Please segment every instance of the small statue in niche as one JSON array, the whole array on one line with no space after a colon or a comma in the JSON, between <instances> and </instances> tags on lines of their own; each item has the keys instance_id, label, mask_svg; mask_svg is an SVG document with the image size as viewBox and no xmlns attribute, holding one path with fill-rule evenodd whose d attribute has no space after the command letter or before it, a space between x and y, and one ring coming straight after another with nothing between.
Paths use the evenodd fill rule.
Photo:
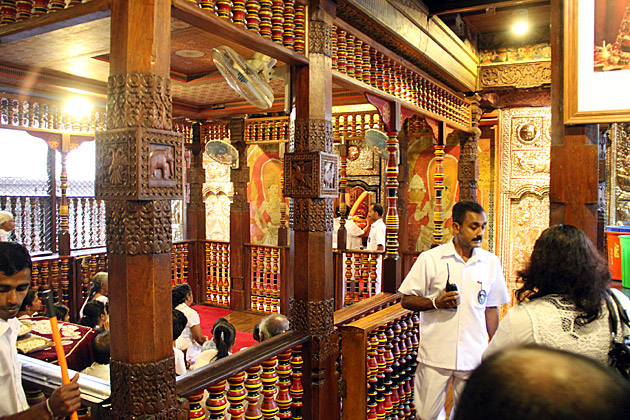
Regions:
<instances>
[{"instance_id":1,"label":"small statue in niche","mask_svg":"<svg viewBox=\"0 0 630 420\"><path fill-rule=\"evenodd\" d=\"M105 159L104 164L108 169L108 173L111 184L116 185L123 183L123 179L126 178L125 167L128 163L127 159L124 152L122 148L115 148L117 149L112 149Z\"/></svg>"},{"instance_id":2,"label":"small statue in niche","mask_svg":"<svg viewBox=\"0 0 630 420\"><path fill-rule=\"evenodd\" d=\"M174 173L174 162L172 152L170 146L165 148L155 149L150 152L149 157L149 166L151 175L155 178L162 179L170 179Z\"/></svg>"}]
</instances>

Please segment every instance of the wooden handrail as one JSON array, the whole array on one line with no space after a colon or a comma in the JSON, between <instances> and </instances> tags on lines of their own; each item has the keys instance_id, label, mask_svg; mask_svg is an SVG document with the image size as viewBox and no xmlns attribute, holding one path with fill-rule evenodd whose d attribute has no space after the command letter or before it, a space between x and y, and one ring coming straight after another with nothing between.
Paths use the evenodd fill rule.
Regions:
<instances>
[{"instance_id":1,"label":"wooden handrail","mask_svg":"<svg viewBox=\"0 0 630 420\"><path fill-rule=\"evenodd\" d=\"M264 244L246 243L244 243L244 246L249 247L263 247L267 248L284 249L289 249L289 247L287 246L280 246Z\"/></svg>"},{"instance_id":2,"label":"wooden handrail","mask_svg":"<svg viewBox=\"0 0 630 420\"><path fill-rule=\"evenodd\" d=\"M308 341L311 337L309 333L294 331L290 331L237 352L225 358L198 369L177 377L177 394L181 396L189 396L206 388L210 385L229 378L235 374L244 371L249 368L260 364L264 361L285 351Z\"/></svg>"},{"instance_id":3,"label":"wooden handrail","mask_svg":"<svg viewBox=\"0 0 630 420\"><path fill-rule=\"evenodd\" d=\"M339 310L334 313L334 323L336 327L339 327L350 323L356 320L395 302L401 299L402 294L398 293L395 294L383 292L365 300Z\"/></svg>"}]
</instances>

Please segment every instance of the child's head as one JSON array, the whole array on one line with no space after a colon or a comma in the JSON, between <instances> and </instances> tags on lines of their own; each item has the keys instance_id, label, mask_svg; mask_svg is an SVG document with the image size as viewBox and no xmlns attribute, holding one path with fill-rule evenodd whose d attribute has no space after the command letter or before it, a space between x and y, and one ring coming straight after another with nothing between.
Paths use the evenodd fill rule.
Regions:
<instances>
[{"instance_id":1,"label":"child's head","mask_svg":"<svg viewBox=\"0 0 630 420\"><path fill-rule=\"evenodd\" d=\"M228 356L234 344L236 335L236 331L233 325L223 318L221 318L214 323L213 332L213 341L214 341L218 352L217 355L217 360Z\"/></svg>"},{"instance_id":2,"label":"child's head","mask_svg":"<svg viewBox=\"0 0 630 420\"><path fill-rule=\"evenodd\" d=\"M57 319L65 322L69 322L69 309L66 305L58 303L55 303L54 306Z\"/></svg>"},{"instance_id":3,"label":"child's head","mask_svg":"<svg viewBox=\"0 0 630 420\"><path fill-rule=\"evenodd\" d=\"M173 336L173 341L177 340L183 331L186 327L187 323L187 319L185 315L181 311L177 310L173 310L172 316Z\"/></svg>"}]
</instances>

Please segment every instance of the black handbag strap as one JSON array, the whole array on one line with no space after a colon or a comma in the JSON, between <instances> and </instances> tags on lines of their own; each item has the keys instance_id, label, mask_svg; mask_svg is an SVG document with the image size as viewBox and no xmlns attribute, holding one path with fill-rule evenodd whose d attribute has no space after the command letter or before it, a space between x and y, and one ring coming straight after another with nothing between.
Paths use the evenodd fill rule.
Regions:
<instances>
[{"instance_id":1,"label":"black handbag strap","mask_svg":"<svg viewBox=\"0 0 630 420\"><path fill-rule=\"evenodd\" d=\"M618 332L619 319L630 329L630 324L627 312L625 308L621 304L618 299L612 291L607 290L606 304L609 312L609 323L611 332L615 338Z\"/></svg>"},{"instance_id":2,"label":"black handbag strap","mask_svg":"<svg viewBox=\"0 0 630 420\"><path fill-rule=\"evenodd\" d=\"M630 327L630 322L629 317L627 311L623 306L616 295L613 293L609 291L609 292L613 299L616 305L620 320L627 326Z\"/></svg>"}]
</instances>

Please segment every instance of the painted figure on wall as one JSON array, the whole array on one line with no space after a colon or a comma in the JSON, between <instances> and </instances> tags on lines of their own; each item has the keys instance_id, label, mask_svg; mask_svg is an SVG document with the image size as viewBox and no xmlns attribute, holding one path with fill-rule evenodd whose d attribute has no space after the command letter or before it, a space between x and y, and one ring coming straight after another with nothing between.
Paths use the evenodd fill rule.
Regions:
<instances>
[{"instance_id":1,"label":"painted figure on wall","mask_svg":"<svg viewBox=\"0 0 630 420\"><path fill-rule=\"evenodd\" d=\"M258 145L250 147L248 155L248 165L250 169L250 182L248 186L248 199L250 203L250 229L252 242L259 244L278 245L278 230L281 221L280 206L282 198L280 187L280 179L282 171L282 166L276 145L269 145L264 148Z\"/></svg>"},{"instance_id":2,"label":"painted figure on wall","mask_svg":"<svg viewBox=\"0 0 630 420\"><path fill-rule=\"evenodd\" d=\"M410 142L408 155L410 171L410 180L407 195L409 221L409 240L408 245L409 249L421 251L428 250L433 242L435 197L435 184L434 177L437 164L434 154L435 148L433 144L427 145L427 139L420 138ZM451 218L453 205L457 202L459 194L457 176L458 170L459 146L446 146L443 164L444 180L444 188L442 202L444 226L443 231L443 242L448 242L452 236L450 227L452 222Z\"/></svg>"}]
</instances>

